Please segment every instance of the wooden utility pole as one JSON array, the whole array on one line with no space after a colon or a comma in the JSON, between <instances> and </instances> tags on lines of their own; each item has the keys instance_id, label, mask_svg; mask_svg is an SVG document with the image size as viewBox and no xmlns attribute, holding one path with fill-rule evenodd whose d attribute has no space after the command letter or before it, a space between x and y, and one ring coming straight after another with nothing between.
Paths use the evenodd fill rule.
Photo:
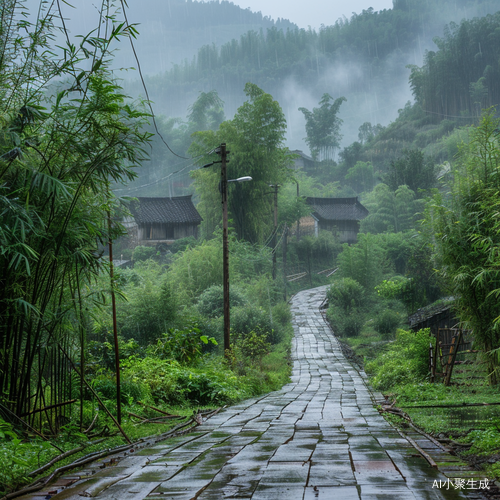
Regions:
<instances>
[{"instance_id":1,"label":"wooden utility pole","mask_svg":"<svg viewBox=\"0 0 500 500\"><path fill-rule=\"evenodd\" d=\"M110 212L108 210L108 221L109 241L108 239L109 249L110 274L112 309L113 332L115 353L116 386L117 419L117 421L121 426L121 393L120 372L119 349L117 329L116 306L116 302L114 290L114 274L113 255L111 231L112 228Z\"/></svg>"},{"instance_id":2,"label":"wooden utility pole","mask_svg":"<svg viewBox=\"0 0 500 500\"><path fill-rule=\"evenodd\" d=\"M226 357L228 357L230 348L230 309L229 286L229 262L228 239L228 227L227 178L227 165L226 167L227 157L226 144L222 143L220 147L221 163L221 191L222 201L223 223L223 298L224 302L223 306L224 320L224 352Z\"/></svg>"},{"instance_id":3,"label":"wooden utility pole","mask_svg":"<svg viewBox=\"0 0 500 500\"><path fill-rule=\"evenodd\" d=\"M287 273L286 269L287 259L287 245L288 229L286 223L285 224L283 240L283 269L284 291L284 297L285 303L287 300Z\"/></svg>"},{"instance_id":4,"label":"wooden utility pole","mask_svg":"<svg viewBox=\"0 0 500 500\"><path fill-rule=\"evenodd\" d=\"M272 277L274 281L276 278L276 239L277 233L276 235L278 225L277 221L278 209L278 192L279 184L270 185L270 187L274 188L274 229L272 242L273 254Z\"/></svg>"}]
</instances>

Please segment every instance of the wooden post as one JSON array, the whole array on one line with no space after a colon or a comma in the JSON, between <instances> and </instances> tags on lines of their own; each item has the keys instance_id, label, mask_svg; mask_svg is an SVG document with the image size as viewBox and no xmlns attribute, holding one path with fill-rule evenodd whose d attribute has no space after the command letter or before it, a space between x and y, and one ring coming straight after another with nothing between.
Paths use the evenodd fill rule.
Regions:
<instances>
[{"instance_id":1,"label":"wooden post","mask_svg":"<svg viewBox=\"0 0 500 500\"><path fill-rule=\"evenodd\" d=\"M283 240L283 269L284 291L284 297L285 303L287 300L287 279L286 275L287 255L287 243L288 229L286 223L285 224Z\"/></svg>"},{"instance_id":2,"label":"wooden post","mask_svg":"<svg viewBox=\"0 0 500 500\"><path fill-rule=\"evenodd\" d=\"M119 351L119 347L117 329L116 306L116 300L114 290L114 273L113 256L111 232L112 229L110 212L108 210L108 220L109 242L110 279L111 288L112 310L113 332L114 342L115 360L116 382L116 391L117 417L118 423L121 424L121 391L120 372Z\"/></svg>"},{"instance_id":3,"label":"wooden post","mask_svg":"<svg viewBox=\"0 0 500 500\"><path fill-rule=\"evenodd\" d=\"M460 344L462 337L462 330L459 330L458 338L453 336L452 342L452 346L450 350L450 354L448 361L448 368L447 373L445 379L445 386L449 386L450 384L452 372L457 354ZM451 352L452 348L454 352ZM457 340L455 344L455 339Z\"/></svg>"},{"instance_id":4,"label":"wooden post","mask_svg":"<svg viewBox=\"0 0 500 500\"><path fill-rule=\"evenodd\" d=\"M222 201L223 223L223 290L224 302L223 306L224 320L224 351L225 357L229 357L230 345L230 308L229 285L229 262L228 239L228 217L227 188L227 170L226 161L227 159L226 144L222 143L220 147L221 161L221 189Z\"/></svg>"}]
</instances>

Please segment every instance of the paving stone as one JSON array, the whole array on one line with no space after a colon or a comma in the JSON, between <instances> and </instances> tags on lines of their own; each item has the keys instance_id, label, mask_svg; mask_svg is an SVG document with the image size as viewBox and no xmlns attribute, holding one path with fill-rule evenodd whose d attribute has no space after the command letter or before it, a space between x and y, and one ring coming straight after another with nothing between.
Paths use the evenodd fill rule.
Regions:
<instances>
[{"instance_id":1,"label":"paving stone","mask_svg":"<svg viewBox=\"0 0 500 500\"><path fill-rule=\"evenodd\" d=\"M244 401L223 410L203 423L195 432L146 447L123 459L118 466L108 467L93 475L98 464L91 465L72 478L78 482L72 485L64 477L59 485L62 491L53 496L54 500L80 500L82 494L105 500L169 499L174 500L222 500L226 498L243 498L255 500L292 500L451 499L465 498L462 493L443 491L432 487L434 481L447 479L437 470L432 468L380 415L373 406L371 393L366 386L366 374L353 369L344 357L338 342L318 310L325 296L327 286L297 293L292 301L292 313L295 333L291 353L293 364L291 382L278 391ZM460 470L460 465L419 434L413 437L425 449L439 457L452 477L475 477L475 473ZM31 495L20 500L35 500L41 496ZM378 401L384 398L377 394Z\"/></svg>"}]
</instances>

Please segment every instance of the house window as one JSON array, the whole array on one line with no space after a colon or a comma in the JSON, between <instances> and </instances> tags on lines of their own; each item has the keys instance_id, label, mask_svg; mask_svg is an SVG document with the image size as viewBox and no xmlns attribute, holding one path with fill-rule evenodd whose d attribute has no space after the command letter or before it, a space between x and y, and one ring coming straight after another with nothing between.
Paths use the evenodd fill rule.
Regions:
<instances>
[{"instance_id":1,"label":"house window","mask_svg":"<svg viewBox=\"0 0 500 500\"><path fill-rule=\"evenodd\" d=\"M171 224L167 225L166 226L166 238L167 240L172 239L174 239L174 226Z\"/></svg>"}]
</instances>

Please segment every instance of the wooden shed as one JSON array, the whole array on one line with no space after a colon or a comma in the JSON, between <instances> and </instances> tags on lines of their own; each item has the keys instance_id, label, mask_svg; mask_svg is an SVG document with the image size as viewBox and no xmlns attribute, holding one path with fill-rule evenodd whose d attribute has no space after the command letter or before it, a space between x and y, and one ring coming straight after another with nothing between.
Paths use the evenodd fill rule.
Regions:
<instances>
[{"instance_id":1,"label":"wooden shed","mask_svg":"<svg viewBox=\"0 0 500 500\"><path fill-rule=\"evenodd\" d=\"M202 219L192 202L191 195L178 197L156 197L152 198L146 197L139 197L131 203L130 208L133 218L133 222L137 227L137 245L153 246L162 243L168 244L178 239L190 236L198 237L198 227Z\"/></svg>"},{"instance_id":2,"label":"wooden shed","mask_svg":"<svg viewBox=\"0 0 500 500\"><path fill-rule=\"evenodd\" d=\"M339 236L340 242L345 243L355 243L357 240L357 235L359 231L359 225L360 221L369 215L368 211L359 201L357 197L343 198L318 198L308 197L306 201L312 207L313 211L311 215L314 220L315 234L318 235L319 229L336 232Z\"/></svg>"}]
</instances>

